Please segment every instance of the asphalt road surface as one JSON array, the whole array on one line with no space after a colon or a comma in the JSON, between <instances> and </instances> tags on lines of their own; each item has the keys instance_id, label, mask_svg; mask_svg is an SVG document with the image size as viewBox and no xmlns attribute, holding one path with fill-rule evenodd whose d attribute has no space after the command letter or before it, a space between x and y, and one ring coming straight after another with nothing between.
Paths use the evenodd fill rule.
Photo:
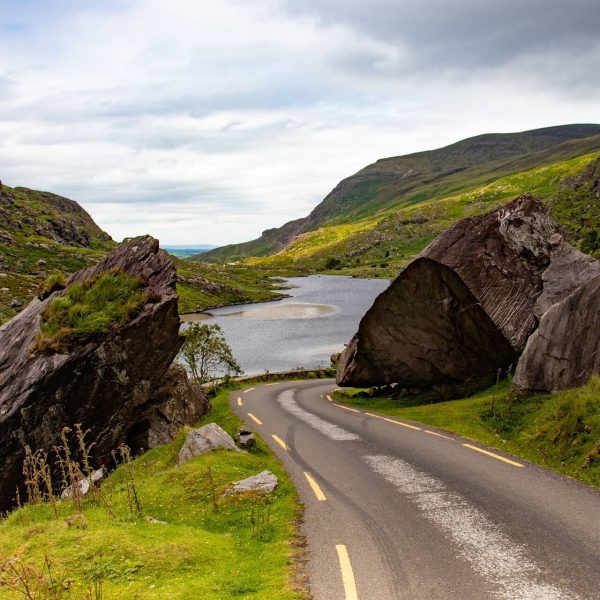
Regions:
<instances>
[{"instance_id":1,"label":"asphalt road surface","mask_svg":"<svg viewBox=\"0 0 600 600\"><path fill-rule=\"evenodd\" d=\"M332 380L270 383L231 394L231 401L237 413L272 446L293 478L306 509L304 531L308 540L310 589L315 600L460 599L550 600L555 599L600 599L600 491L471 441L424 425L338 405L327 397L336 386Z\"/></svg>"}]
</instances>

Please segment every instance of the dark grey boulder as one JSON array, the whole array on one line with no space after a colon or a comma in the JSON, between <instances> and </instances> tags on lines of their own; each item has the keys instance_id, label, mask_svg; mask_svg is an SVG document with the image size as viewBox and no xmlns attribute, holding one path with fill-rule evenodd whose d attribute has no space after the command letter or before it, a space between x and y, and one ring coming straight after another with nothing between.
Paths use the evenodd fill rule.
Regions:
<instances>
[{"instance_id":1,"label":"dark grey boulder","mask_svg":"<svg viewBox=\"0 0 600 600\"><path fill-rule=\"evenodd\" d=\"M392 285L376 299L372 307L362 319L358 331L342 355L338 371L338 384L360 386L380 385L400 382L404 385L419 388L488 376L516 361L515 351L458 275L450 268L436 261L423 257L412 262Z\"/></svg>"},{"instance_id":2,"label":"dark grey boulder","mask_svg":"<svg viewBox=\"0 0 600 600\"><path fill-rule=\"evenodd\" d=\"M72 275L67 282L67 287L76 282L81 282L112 269L119 269L142 280L148 299L139 313L126 325L116 328L104 337L74 347L69 354L34 354L31 349L40 327L44 309L62 291L56 291L43 300L35 299L20 313L0 328L0 497L0 510L11 506L16 486L20 483L25 443L35 450L51 451L63 427L81 423L84 429L90 429L89 441L94 441L93 458L95 467L110 463L110 452L134 434L140 434L139 420L153 422L152 407L162 410L163 402L155 397L163 382L164 376L181 346L183 340L179 334L175 269L168 255L159 248L157 240L148 236L125 241L97 264Z\"/></svg>"},{"instance_id":3,"label":"dark grey boulder","mask_svg":"<svg viewBox=\"0 0 600 600\"><path fill-rule=\"evenodd\" d=\"M377 299L361 321L359 329L341 356L337 377L338 385L361 386L378 386L395 383L403 387L428 388L442 384L452 385L470 380L488 381L491 374L515 364L543 313L553 304L562 300L583 283L600 272L600 263L569 245L541 202L528 194L507 205L483 215L462 220L440 235L396 279ZM466 310L470 321L461 315Z\"/></svg>"},{"instance_id":4,"label":"dark grey boulder","mask_svg":"<svg viewBox=\"0 0 600 600\"><path fill-rule=\"evenodd\" d=\"M538 328L529 339L524 352L519 361L513 382L514 386L518 389L529 391L556 391L580 386L586 383L594 373L600 373L600 275L580 286L566 298L553 306L543 315Z\"/></svg>"}]
</instances>

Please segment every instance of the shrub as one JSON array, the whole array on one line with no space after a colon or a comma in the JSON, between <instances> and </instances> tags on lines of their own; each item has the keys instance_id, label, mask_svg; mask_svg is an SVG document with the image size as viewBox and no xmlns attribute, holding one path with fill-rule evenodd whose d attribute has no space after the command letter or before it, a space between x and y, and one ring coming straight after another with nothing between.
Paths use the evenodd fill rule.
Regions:
<instances>
[{"instance_id":1,"label":"shrub","mask_svg":"<svg viewBox=\"0 0 600 600\"><path fill-rule=\"evenodd\" d=\"M42 314L42 326L33 347L34 352L43 353L70 352L76 345L99 339L118 327L126 324L139 314L147 299L142 281L118 270L111 270L81 283L74 283L61 295L53 299Z\"/></svg>"},{"instance_id":2,"label":"shrub","mask_svg":"<svg viewBox=\"0 0 600 600\"><path fill-rule=\"evenodd\" d=\"M337 269L341 267L341 261L338 259L334 257L330 257L326 260L325 264L325 268L329 270L333 269Z\"/></svg>"}]
</instances>

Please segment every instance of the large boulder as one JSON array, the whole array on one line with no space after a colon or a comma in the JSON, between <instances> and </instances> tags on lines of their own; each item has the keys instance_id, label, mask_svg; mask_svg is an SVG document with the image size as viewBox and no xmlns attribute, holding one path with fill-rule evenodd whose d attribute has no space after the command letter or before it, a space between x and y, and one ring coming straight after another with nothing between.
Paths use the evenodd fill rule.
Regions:
<instances>
[{"instance_id":1,"label":"large boulder","mask_svg":"<svg viewBox=\"0 0 600 600\"><path fill-rule=\"evenodd\" d=\"M549 306L565 297L588 278L592 270L600 274L598 262L569 245L562 237L559 226L548 214L545 206L531 195L524 195L511 203L487 214L461 220L433 241L421 254L438 261L453 269L461 278L487 313L509 341L517 352L522 352L529 336L537 326L537 319Z\"/></svg>"},{"instance_id":2,"label":"large boulder","mask_svg":"<svg viewBox=\"0 0 600 600\"><path fill-rule=\"evenodd\" d=\"M495 372L515 363L537 325L539 317L553 304L560 301L595 274L600 274L600 263L569 245L541 202L527 194L511 203L487 214L462 220L434 240L414 262L433 261L425 270L423 283L419 283L412 264L378 297L361 322L359 329L342 355L337 377L339 385L375 386L393 383L426 388L443 383L461 382ZM479 314L474 323L490 323L476 332L470 325L466 336L456 316L474 303L487 317L487 321ZM451 271L472 296L457 294L459 284L448 286L449 276L443 272L442 265ZM445 312L435 301L456 306L455 310ZM469 357L469 364L461 365L461 356Z\"/></svg>"},{"instance_id":3,"label":"large boulder","mask_svg":"<svg viewBox=\"0 0 600 600\"><path fill-rule=\"evenodd\" d=\"M115 268L141 280L147 299L135 317L123 325L116 326L105 336L83 342L64 353L48 352L36 353L32 350L42 323L42 314L51 301L64 292L58 291L43 299L35 299L19 314L0 329L0 510L9 507L15 494L15 486L20 483L24 446L48 451L56 444L62 428L78 423L91 430L90 441L94 441L93 456L97 467L108 462L111 450L127 440L141 418L148 419L149 405L182 343L179 333L175 269L168 255L158 248L158 241L149 236L125 241L96 265L72 275L67 281L67 289L75 282L85 282Z\"/></svg>"},{"instance_id":4,"label":"large boulder","mask_svg":"<svg viewBox=\"0 0 600 600\"><path fill-rule=\"evenodd\" d=\"M600 373L600 275L581 286L565 299L551 307L543 316L537 329L528 340L525 350L518 364L513 383L517 389L529 391L555 391L580 386L586 383L593 374Z\"/></svg>"},{"instance_id":5,"label":"large boulder","mask_svg":"<svg viewBox=\"0 0 600 600\"><path fill-rule=\"evenodd\" d=\"M458 275L450 268L436 261L423 257L412 262L390 288L380 295L360 323L359 330L342 355L338 371L338 385L366 386L397 383L414 388L425 388L446 383L486 377L516 360L516 355L512 347Z\"/></svg>"}]
</instances>

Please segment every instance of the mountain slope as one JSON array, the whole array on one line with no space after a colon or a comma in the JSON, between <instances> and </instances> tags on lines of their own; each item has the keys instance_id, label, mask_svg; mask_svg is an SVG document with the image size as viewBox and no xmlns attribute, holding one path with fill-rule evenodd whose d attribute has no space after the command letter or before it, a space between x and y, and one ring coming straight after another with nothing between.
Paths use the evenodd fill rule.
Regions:
<instances>
[{"instance_id":1,"label":"mountain slope","mask_svg":"<svg viewBox=\"0 0 600 600\"><path fill-rule=\"evenodd\" d=\"M0 323L12 317L26 304L37 295L47 276L56 273L68 274L95 263L117 244L95 223L90 215L75 201L49 193L18 187L2 186L0 197ZM273 288L273 282L263 270L234 267L225 267L193 263L172 257L178 272L179 307L181 312L190 312L227 304L268 300L281 296Z\"/></svg>"},{"instance_id":2,"label":"mountain slope","mask_svg":"<svg viewBox=\"0 0 600 600\"><path fill-rule=\"evenodd\" d=\"M579 156L600 148L600 125L567 125L509 134L487 134L464 140L440 149L379 160L339 183L308 217L289 222L279 228L267 230L255 241L222 247L193 258L200 261L214 261L252 256L266 256L274 254L285 248L298 237L326 226L352 224L391 208L417 204L436 197L441 193L446 195L494 181L500 177L535 167Z\"/></svg>"}]
</instances>

